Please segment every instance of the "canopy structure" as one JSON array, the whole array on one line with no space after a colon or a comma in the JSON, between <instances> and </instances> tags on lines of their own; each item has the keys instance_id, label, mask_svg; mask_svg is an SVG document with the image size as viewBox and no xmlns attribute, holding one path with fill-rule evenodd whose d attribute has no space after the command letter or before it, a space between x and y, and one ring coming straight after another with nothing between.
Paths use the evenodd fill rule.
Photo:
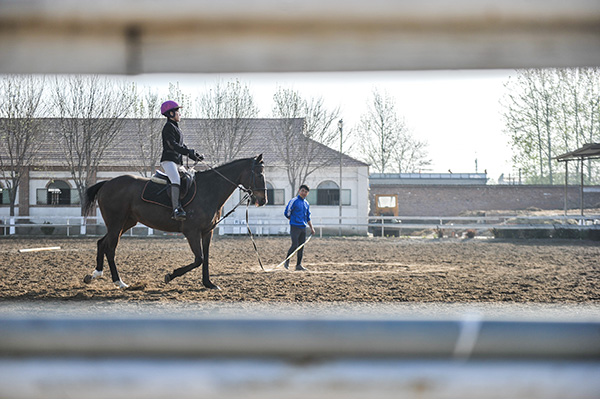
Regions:
<instances>
[{"instance_id":1,"label":"canopy structure","mask_svg":"<svg viewBox=\"0 0 600 399\"><path fill-rule=\"evenodd\" d=\"M600 143L589 143L576 150L554 157L560 162L567 162L572 160L595 159L600 158Z\"/></svg>"},{"instance_id":2,"label":"canopy structure","mask_svg":"<svg viewBox=\"0 0 600 399\"><path fill-rule=\"evenodd\" d=\"M588 143L578 149L558 156L553 158L560 162L565 162L565 202L564 204L565 216L567 212L567 198L568 176L568 162L576 160L581 161L580 166L581 170L580 177L581 175L580 188L581 214L583 217L584 211L584 191L583 168L583 160L588 159L600 159L600 143Z\"/></svg>"}]
</instances>

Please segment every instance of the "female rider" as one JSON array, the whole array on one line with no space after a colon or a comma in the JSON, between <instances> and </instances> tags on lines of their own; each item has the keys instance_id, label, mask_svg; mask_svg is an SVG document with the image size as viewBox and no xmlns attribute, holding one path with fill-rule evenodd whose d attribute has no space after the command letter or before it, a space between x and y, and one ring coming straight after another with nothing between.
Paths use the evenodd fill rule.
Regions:
<instances>
[{"instance_id":1,"label":"female rider","mask_svg":"<svg viewBox=\"0 0 600 399\"><path fill-rule=\"evenodd\" d=\"M193 150L188 148L183 142L183 136L179 127L179 123L181 118L180 107L175 101L165 101L161 106L161 114L167 117L167 121L162 131L162 137L163 149L160 161L163 169L171 182L171 196L173 212L172 219L182 221L186 219L186 214L180 202L180 179L179 170L183 168L183 162L182 155L185 155L194 161L202 161L204 157Z\"/></svg>"}]
</instances>

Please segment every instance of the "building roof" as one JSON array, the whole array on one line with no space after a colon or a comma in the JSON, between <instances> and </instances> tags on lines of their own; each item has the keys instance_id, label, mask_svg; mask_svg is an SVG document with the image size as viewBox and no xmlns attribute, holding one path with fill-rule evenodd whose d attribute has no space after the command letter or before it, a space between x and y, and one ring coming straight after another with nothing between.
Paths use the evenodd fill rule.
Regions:
<instances>
[{"instance_id":1,"label":"building roof","mask_svg":"<svg viewBox=\"0 0 600 399\"><path fill-rule=\"evenodd\" d=\"M487 173L374 173L369 176L369 181L371 186L412 185L485 185L487 182Z\"/></svg>"},{"instance_id":2,"label":"building roof","mask_svg":"<svg viewBox=\"0 0 600 399\"><path fill-rule=\"evenodd\" d=\"M284 141L279 141L272 136L282 124L283 119L277 119L255 118L250 120L249 128L251 132L248 142L241 150L237 158L249 157L262 153L267 166L286 166L277 146L284 145ZM100 164L101 167L131 167L136 164L135 160L139 158L140 139L139 126L141 121L149 122L149 120L137 119L122 119L123 124L116 136L105 151ZM59 167L65 165L64 152L61 146L62 140L57 131L60 125L60 118L40 118L41 125L44 131L38 164L39 167ZM207 163L212 164L210 155L205 145L207 133L210 129L213 119L183 119L180 125L184 135L184 141L188 147L205 154ZM313 142L321 149L318 160L339 166L340 152L318 143ZM344 167L357 166L367 166L367 164L342 153L342 163ZM304 118L296 118L287 123L296 131L298 136L302 134ZM152 129L159 135L164 124L164 119L155 119Z\"/></svg>"},{"instance_id":3,"label":"building roof","mask_svg":"<svg viewBox=\"0 0 600 399\"><path fill-rule=\"evenodd\" d=\"M575 150L558 156L553 159L560 161L565 161L585 159L591 159L600 158L600 143L588 143L580 148Z\"/></svg>"}]
</instances>

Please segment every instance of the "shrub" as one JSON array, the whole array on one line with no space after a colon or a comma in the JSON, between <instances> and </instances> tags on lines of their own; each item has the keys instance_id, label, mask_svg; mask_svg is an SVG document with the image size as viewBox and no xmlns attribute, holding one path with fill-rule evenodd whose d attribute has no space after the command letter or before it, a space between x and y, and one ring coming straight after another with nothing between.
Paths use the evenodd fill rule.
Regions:
<instances>
[{"instance_id":1,"label":"shrub","mask_svg":"<svg viewBox=\"0 0 600 399\"><path fill-rule=\"evenodd\" d=\"M554 238L571 239L581 239L582 237L581 231L576 229L561 228L557 228L554 233L553 236Z\"/></svg>"},{"instance_id":2,"label":"shrub","mask_svg":"<svg viewBox=\"0 0 600 399\"><path fill-rule=\"evenodd\" d=\"M512 239L544 239L548 238L565 239L576 239L600 241L600 229L580 229L558 228L553 230L549 229L499 229L493 228L491 231L495 238Z\"/></svg>"},{"instance_id":3,"label":"shrub","mask_svg":"<svg viewBox=\"0 0 600 399\"><path fill-rule=\"evenodd\" d=\"M557 228L554 233L553 237L557 238L568 239L580 239L585 240L600 241L600 229L575 229Z\"/></svg>"},{"instance_id":4,"label":"shrub","mask_svg":"<svg viewBox=\"0 0 600 399\"><path fill-rule=\"evenodd\" d=\"M492 232L495 238L516 239L538 239L551 238L551 230L547 229L499 229L493 228Z\"/></svg>"},{"instance_id":5,"label":"shrub","mask_svg":"<svg viewBox=\"0 0 600 399\"><path fill-rule=\"evenodd\" d=\"M45 225L40 228L43 234L44 233L46 235L52 235L55 229L55 227L53 226L47 226L51 224L51 223L46 221L46 222L42 223Z\"/></svg>"}]
</instances>

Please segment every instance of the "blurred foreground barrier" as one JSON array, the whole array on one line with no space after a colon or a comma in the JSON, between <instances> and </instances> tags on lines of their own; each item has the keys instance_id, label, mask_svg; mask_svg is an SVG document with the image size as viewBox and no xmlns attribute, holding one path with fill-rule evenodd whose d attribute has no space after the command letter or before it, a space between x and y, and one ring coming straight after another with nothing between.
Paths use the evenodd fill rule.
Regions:
<instances>
[{"instance_id":1,"label":"blurred foreground barrier","mask_svg":"<svg viewBox=\"0 0 600 399\"><path fill-rule=\"evenodd\" d=\"M493 321L468 318L461 320L411 320L193 319L0 319L0 398L212 398L216 397L243 398L438 398L600 398L600 322Z\"/></svg>"},{"instance_id":2,"label":"blurred foreground barrier","mask_svg":"<svg viewBox=\"0 0 600 399\"><path fill-rule=\"evenodd\" d=\"M572 67L600 65L600 8L597 0L550 1L546 0L465 0L447 1L341 0L289 2L278 0L242 1L183 0L165 17L164 3L157 1L146 1L4 0L0 6L0 73L91 73L98 74L179 73L207 73L400 70Z\"/></svg>"}]
</instances>

